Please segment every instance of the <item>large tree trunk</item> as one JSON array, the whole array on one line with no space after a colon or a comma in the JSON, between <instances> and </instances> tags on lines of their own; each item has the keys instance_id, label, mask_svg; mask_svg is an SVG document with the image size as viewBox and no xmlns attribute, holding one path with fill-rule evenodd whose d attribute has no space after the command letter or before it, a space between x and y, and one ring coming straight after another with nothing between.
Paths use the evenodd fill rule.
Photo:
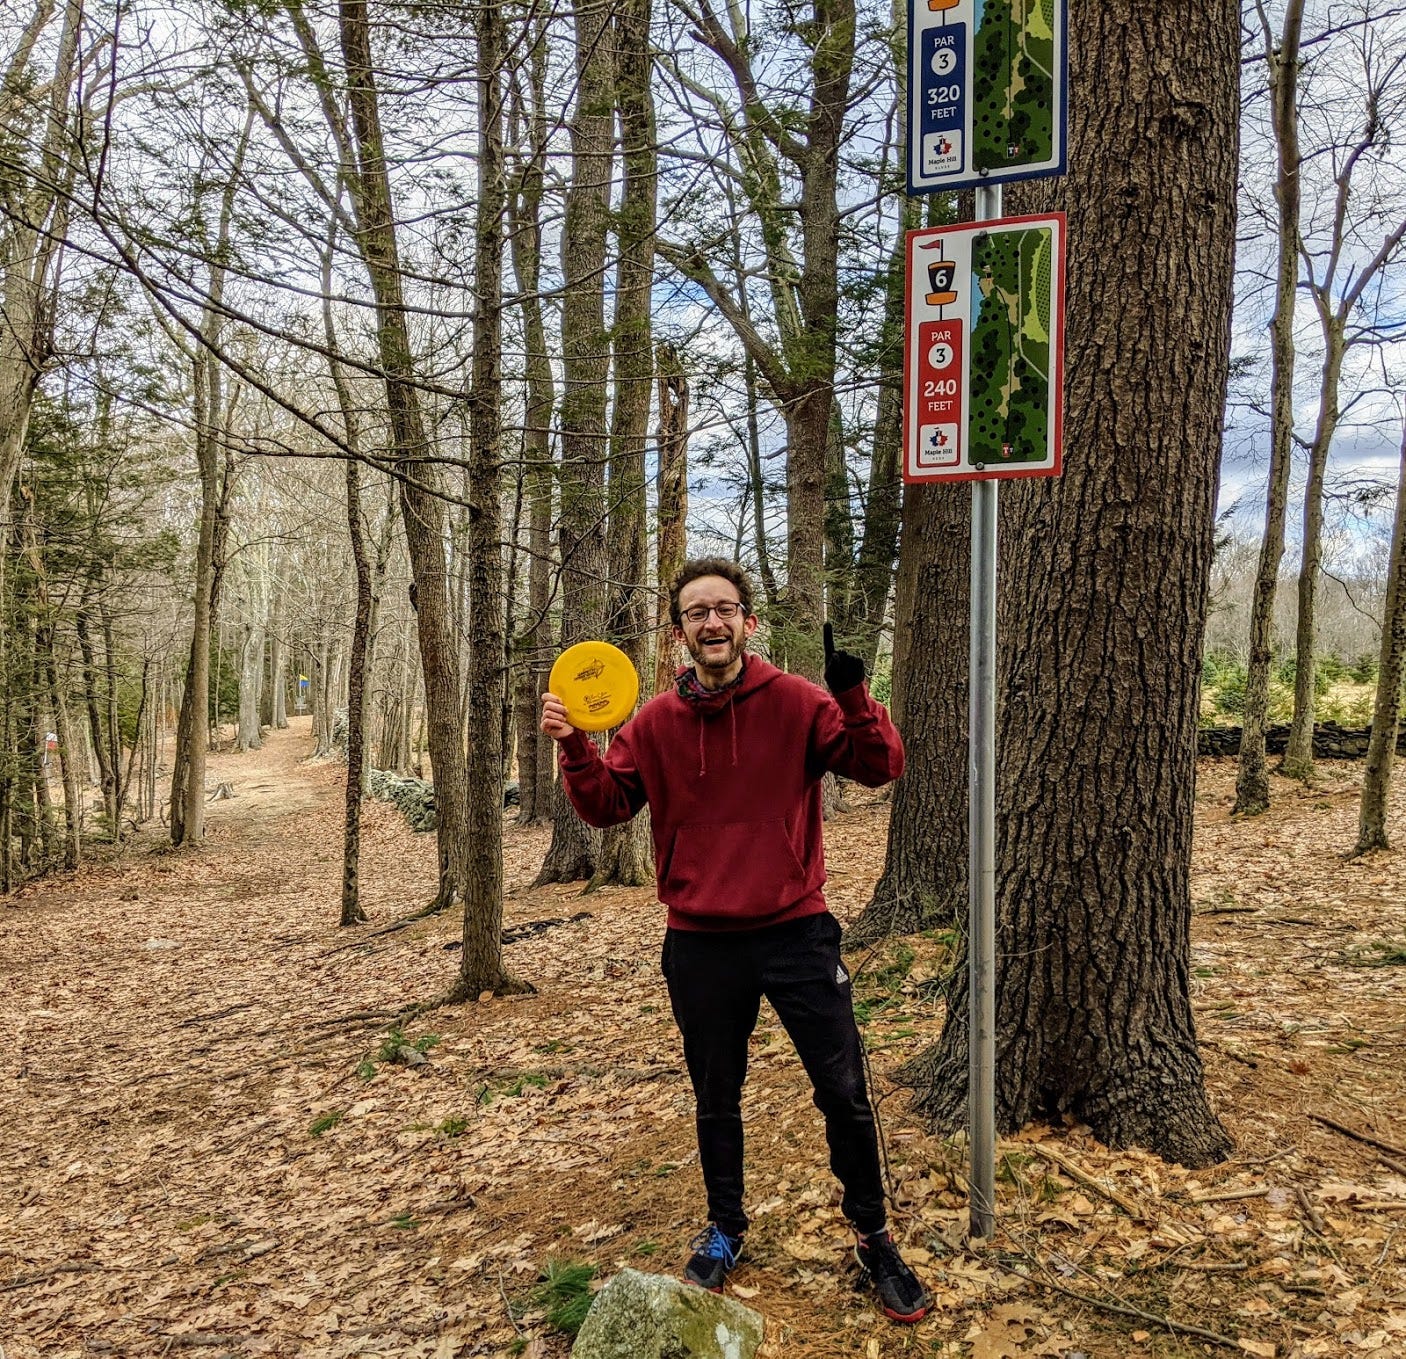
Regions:
<instances>
[{"instance_id":1,"label":"large tree trunk","mask_svg":"<svg viewBox=\"0 0 1406 1359\"><path fill-rule=\"evenodd\" d=\"M1395 756L1400 716L1403 679L1406 675L1406 426L1403 426L1397 493L1379 657L1378 677L1371 732L1362 789L1356 854L1389 847L1386 831L1386 802Z\"/></svg>"},{"instance_id":2,"label":"large tree trunk","mask_svg":"<svg viewBox=\"0 0 1406 1359\"><path fill-rule=\"evenodd\" d=\"M892 715L903 736L907 759L905 774L894 787L884 867L869 904L847 931L850 944L947 925L963 915L967 891L967 764L968 640L971 498L966 488L933 484L906 487L895 612Z\"/></svg>"},{"instance_id":3,"label":"large tree trunk","mask_svg":"<svg viewBox=\"0 0 1406 1359\"><path fill-rule=\"evenodd\" d=\"M340 31L358 163L350 178L357 210L357 240L376 297L378 353L384 375L405 530L414 583L419 647L424 680L426 721L438 816L439 886L431 909L446 908L462 889L468 841L465 754L462 739L457 643L449 597L442 500L438 499L430 446L421 412L403 294L388 171L385 156L365 0L339 0Z\"/></svg>"},{"instance_id":4,"label":"large tree trunk","mask_svg":"<svg viewBox=\"0 0 1406 1359\"><path fill-rule=\"evenodd\" d=\"M658 347L656 369L658 416L657 440L659 468L657 509L656 570L658 597L654 693L663 693L674 684L678 648L672 636L668 589L687 557L689 383L674 347L663 343Z\"/></svg>"},{"instance_id":5,"label":"large tree trunk","mask_svg":"<svg viewBox=\"0 0 1406 1359\"><path fill-rule=\"evenodd\" d=\"M505 32L502 9L487 4L474 12L478 41L478 203L476 219L472 387L469 397L470 427L469 474L472 505L468 535L470 617L469 692L475 697L468 710L468 848L460 970L450 996L459 1001L475 999L482 993L523 989L510 981L503 967L501 936L504 880L502 842L503 708L507 692L503 559L501 387L503 230L506 207L503 154Z\"/></svg>"},{"instance_id":6,"label":"large tree trunk","mask_svg":"<svg viewBox=\"0 0 1406 1359\"><path fill-rule=\"evenodd\" d=\"M1180 13L1121 0L1090 0L1071 24L1070 170L1067 178L1037 196L1068 211L1070 259L1103 261L1070 277L1066 440L1078 452L1060 478L1011 486L1006 499L998 692L1004 696L997 817L996 1119L1003 1132L1072 1112L1110 1145L1139 1145L1184 1164L1205 1165L1225 1157L1230 1142L1207 1102L1189 995L1189 886L1200 668L1228 358L1234 251L1239 65L1239 7L1220 0L1188 27ZM960 981L940 1043L909 1065L920 1112L949 1129L965 1114L968 1073L966 984Z\"/></svg>"},{"instance_id":7,"label":"large tree trunk","mask_svg":"<svg viewBox=\"0 0 1406 1359\"><path fill-rule=\"evenodd\" d=\"M548 129L545 85L547 48L545 27L539 24L529 59L531 78L531 104L518 108L517 121L531 128L532 155L524 166L515 197L511 237L513 265L518 286L525 347L526 406L523 452L528 508L527 616L518 651L517 698L519 825L546 823L551 818L555 745L539 731L539 703L550 669L551 634L548 616L551 586L552 469L550 439L551 418L555 403L555 385L548 351L540 290L542 229L540 220ZM520 105L522 97L515 83L515 95Z\"/></svg>"},{"instance_id":8,"label":"large tree trunk","mask_svg":"<svg viewBox=\"0 0 1406 1359\"><path fill-rule=\"evenodd\" d=\"M1294 436L1293 384L1296 353L1293 329L1298 280L1301 191L1297 95L1304 0L1289 0L1278 40L1267 27L1263 30L1277 159L1275 190L1278 248L1275 309L1271 324L1271 446L1264 529L1250 614L1250 642L1234 811L1253 815L1269 809L1269 791L1265 743L1273 650L1275 601L1285 541L1285 525Z\"/></svg>"},{"instance_id":9,"label":"large tree trunk","mask_svg":"<svg viewBox=\"0 0 1406 1359\"><path fill-rule=\"evenodd\" d=\"M619 259L613 332L615 375L609 474L608 568L611 585L607 626L611 639L628 655L638 674L646 672L651 617L646 558L646 454L654 362L651 317L657 202L657 159L654 109L651 91L650 0L618 0L614 22L615 79L625 174L622 201L617 219ZM646 886L655 881L648 809L627 823L605 830L591 890L605 885Z\"/></svg>"},{"instance_id":10,"label":"large tree trunk","mask_svg":"<svg viewBox=\"0 0 1406 1359\"><path fill-rule=\"evenodd\" d=\"M613 148L613 86L609 40L610 0L577 0L573 7L578 97L571 125L572 181L567 193L563 234L563 397L561 407L560 548L563 647L601 635L606 620L605 551L606 380L609 342L604 319L604 286ZM596 868L600 835L576 815L558 782L554 808L552 840L535 884L590 879Z\"/></svg>"},{"instance_id":11,"label":"large tree trunk","mask_svg":"<svg viewBox=\"0 0 1406 1359\"><path fill-rule=\"evenodd\" d=\"M1281 772L1292 778L1309 779L1314 769L1312 742L1315 717L1316 634L1316 599L1322 563L1322 535L1327 464L1339 418L1338 395L1345 350L1343 326L1335 317L1324 317L1326 347L1320 381L1318 420L1309 452L1309 473L1305 492L1296 631L1296 661L1293 715Z\"/></svg>"}]
</instances>

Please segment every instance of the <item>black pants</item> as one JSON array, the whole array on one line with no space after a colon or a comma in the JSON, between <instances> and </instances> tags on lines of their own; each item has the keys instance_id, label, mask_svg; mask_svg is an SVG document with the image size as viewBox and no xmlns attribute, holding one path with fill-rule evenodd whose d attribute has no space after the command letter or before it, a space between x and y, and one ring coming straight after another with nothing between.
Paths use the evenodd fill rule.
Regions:
<instances>
[{"instance_id":1,"label":"black pants","mask_svg":"<svg viewBox=\"0 0 1406 1359\"><path fill-rule=\"evenodd\" d=\"M860 1039L854 1018L850 982L839 955L840 926L829 913L755 931L716 933L667 930L661 962L696 1098L698 1141L710 1220L732 1236L742 1234L749 1222L743 1210L743 1128L740 1103L750 1040L764 995L771 1003L792 1040L813 1087L815 1104L824 1116L831 1168L843 1187L843 1212L861 1233L879 1229L886 1218L874 1118L867 1095Z\"/></svg>"}]
</instances>

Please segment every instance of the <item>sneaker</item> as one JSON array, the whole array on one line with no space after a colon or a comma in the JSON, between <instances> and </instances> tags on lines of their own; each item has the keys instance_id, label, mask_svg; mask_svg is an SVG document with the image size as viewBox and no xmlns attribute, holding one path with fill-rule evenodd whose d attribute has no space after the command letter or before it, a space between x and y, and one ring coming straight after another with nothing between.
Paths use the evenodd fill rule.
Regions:
<instances>
[{"instance_id":1,"label":"sneaker","mask_svg":"<svg viewBox=\"0 0 1406 1359\"><path fill-rule=\"evenodd\" d=\"M931 1304L929 1296L914 1273L902 1258L890 1232L886 1229L859 1238L855 1248L855 1256L863 1274L862 1282L871 1281L877 1290L885 1316L898 1322L915 1323L925 1315Z\"/></svg>"},{"instance_id":2,"label":"sneaker","mask_svg":"<svg viewBox=\"0 0 1406 1359\"><path fill-rule=\"evenodd\" d=\"M737 1265L743 1242L743 1236L730 1236L712 1223L690 1242L693 1253L686 1266L683 1277L686 1282L702 1287L714 1293L722 1293L725 1276Z\"/></svg>"}]
</instances>

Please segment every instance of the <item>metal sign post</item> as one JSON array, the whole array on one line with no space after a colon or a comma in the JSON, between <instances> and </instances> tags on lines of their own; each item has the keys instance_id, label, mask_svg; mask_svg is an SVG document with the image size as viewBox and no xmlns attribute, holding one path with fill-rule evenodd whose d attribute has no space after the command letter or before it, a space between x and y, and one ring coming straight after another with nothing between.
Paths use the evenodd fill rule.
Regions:
<instances>
[{"instance_id":1,"label":"metal sign post","mask_svg":"<svg viewBox=\"0 0 1406 1359\"><path fill-rule=\"evenodd\" d=\"M970 1236L986 1240L994 1234L995 1090L995 915L994 870L995 823L996 609L998 480L977 479L972 488L969 709L969 1020L969 1090L968 1095ZM976 220L985 221L1000 217L1002 193L1000 185L977 191Z\"/></svg>"},{"instance_id":2,"label":"metal sign post","mask_svg":"<svg viewBox=\"0 0 1406 1359\"><path fill-rule=\"evenodd\" d=\"M976 223L908 233L905 338L904 481L972 480L969 760L969 1070L970 1236L983 1241L995 1234L995 777L997 536L998 478L1059 475L1062 458L1063 321L1065 220L1061 214L1001 219L1003 181L1063 174L1066 161L1068 0L908 0L907 186L909 194L976 188Z\"/></svg>"}]
</instances>

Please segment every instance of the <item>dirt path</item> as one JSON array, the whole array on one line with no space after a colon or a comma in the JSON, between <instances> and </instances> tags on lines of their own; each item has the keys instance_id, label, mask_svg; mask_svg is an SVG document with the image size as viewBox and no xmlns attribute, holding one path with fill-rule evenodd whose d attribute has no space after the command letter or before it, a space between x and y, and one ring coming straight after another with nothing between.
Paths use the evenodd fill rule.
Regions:
<instances>
[{"instance_id":1,"label":"dirt path","mask_svg":"<svg viewBox=\"0 0 1406 1359\"><path fill-rule=\"evenodd\" d=\"M0 902L0 1023L13 1038L0 1070L0 1351L5 1359L86 1355L373 1356L566 1355L528 1295L550 1257L675 1270L701 1199L688 1090L657 966L663 916L650 891L528 890L546 835L507 825L508 926L591 913L508 946L509 966L539 987L538 995L435 1010L386 1035L399 1009L442 993L456 972L457 917L382 935L338 930L342 768L303 762L311 737L304 721L251 755L214 758L209 782L231 781L236 797L211 804L209 842L194 854L135 849L124 859ZM1246 827L1225 818L1229 766L1204 766L1199 803L1195 984L1212 1094L1240 1148L1235 1161L1199 1175L1094 1144L1082 1131L1033 1129L1002 1145L1001 1240L990 1251L966 1251L961 1152L912 1124L892 1073L941 1028L937 975L951 941L935 934L854 961L904 1240L939 1297L935 1319L910 1332L880 1322L844 1267L845 1236L803 1076L767 1011L758 1033L748 1094L751 1237L734 1289L768 1315L768 1356L1173 1356L1205 1351L1109 1304L1177 1317L1278 1355L1406 1355L1406 1211L1406 1184L1369 1149L1309 1120L1316 1111L1398 1144L1406 1135L1406 968L1353 966L1372 943L1402 936L1406 879L1399 853L1345 865L1337 853L1354 812L1355 770L1331 773L1311 795L1278 785L1276 812ZM415 910L433 887L433 837L413 835L387 805L366 803L363 893L375 927ZM828 827L832 904L842 918L863 907L883 853L885 810L865 803ZM1041 1153L1044 1144L1140 1210L1138 1221ZM417 1045L428 1059L409 1067L387 1057ZM1398 787L1393 823L1406 838L1406 794Z\"/></svg>"}]
</instances>

